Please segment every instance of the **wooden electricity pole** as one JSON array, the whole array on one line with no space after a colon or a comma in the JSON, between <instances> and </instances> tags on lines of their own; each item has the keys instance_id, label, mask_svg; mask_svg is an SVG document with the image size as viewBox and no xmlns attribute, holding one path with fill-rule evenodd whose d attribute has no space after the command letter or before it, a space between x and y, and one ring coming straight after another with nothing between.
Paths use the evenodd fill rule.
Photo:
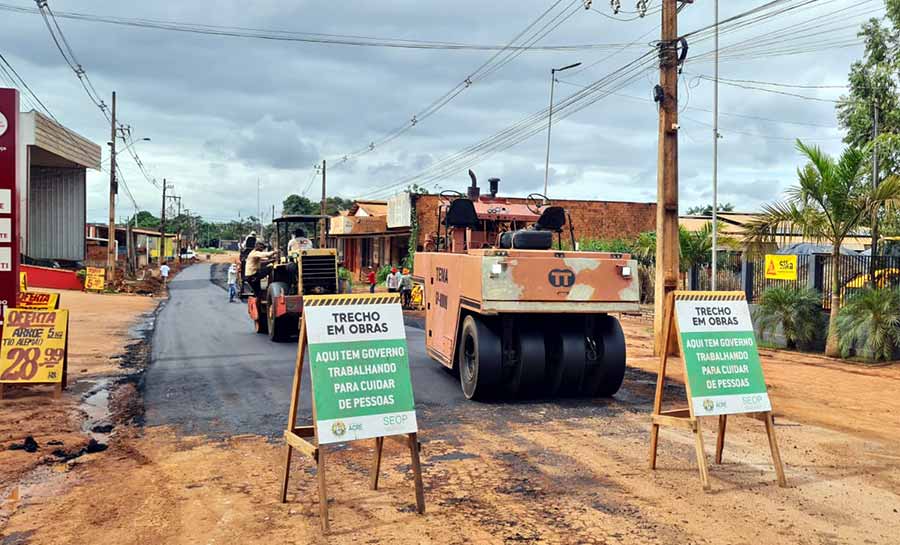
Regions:
<instances>
[{"instance_id":1,"label":"wooden electricity pole","mask_svg":"<svg viewBox=\"0 0 900 545\"><path fill-rule=\"evenodd\" d=\"M322 160L322 190L321 197L320 214L325 217L326 214L326 207L327 203L326 194L326 161ZM327 219L323 218L320 222L320 235L319 248L325 248L327 242L326 237Z\"/></svg>"},{"instance_id":2,"label":"wooden electricity pole","mask_svg":"<svg viewBox=\"0 0 900 545\"><path fill-rule=\"evenodd\" d=\"M662 347L664 318L666 307L669 303L668 294L677 289L679 277L678 171L678 96L677 7L679 0L662 0L662 27L659 47L660 65L660 91L656 93L659 100L659 124L656 253L654 330L656 351L659 355L666 347Z\"/></svg>"},{"instance_id":3,"label":"wooden electricity pole","mask_svg":"<svg viewBox=\"0 0 900 545\"><path fill-rule=\"evenodd\" d=\"M116 124L116 94L114 90L112 94L111 113L110 169L109 205L108 228L108 247L106 281L108 284L114 282L116 274L116 260L117 256L116 245L115 203L117 191L116 168L116 139L117 135Z\"/></svg>"},{"instance_id":4,"label":"wooden electricity pole","mask_svg":"<svg viewBox=\"0 0 900 545\"><path fill-rule=\"evenodd\" d=\"M166 212L166 197L167 183L165 178L163 179L162 194L162 206L161 213L160 232L159 253L158 257L159 261L159 266L162 266L165 261L165 234Z\"/></svg>"}]
</instances>

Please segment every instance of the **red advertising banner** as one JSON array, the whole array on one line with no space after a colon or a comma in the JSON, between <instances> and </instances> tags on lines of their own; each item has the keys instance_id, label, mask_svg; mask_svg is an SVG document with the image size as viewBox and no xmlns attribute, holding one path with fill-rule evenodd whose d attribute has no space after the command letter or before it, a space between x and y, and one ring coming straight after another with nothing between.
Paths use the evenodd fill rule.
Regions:
<instances>
[{"instance_id":1,"label":"red advertising banner","mask_svg":"<svg viewBox=\"0 0 900 545\"><path fill-rule=\"evenodd\" d=\"M19 235L17 189L16 185L17 167L19 95L17 89L0 88L0 316L7 307L14 306L18 300L19 284Z\"/></svg>"}]
</instances>

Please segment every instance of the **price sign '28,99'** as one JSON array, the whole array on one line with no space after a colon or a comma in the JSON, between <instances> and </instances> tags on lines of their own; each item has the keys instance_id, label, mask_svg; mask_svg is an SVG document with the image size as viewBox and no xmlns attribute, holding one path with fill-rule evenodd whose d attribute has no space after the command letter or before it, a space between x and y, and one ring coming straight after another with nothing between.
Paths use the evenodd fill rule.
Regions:
<instances>
[{"instance_id":1,"label":"price sign '28,99'","mask_svg":"<svg viewBox=\"0 0 900 545\"><path fill-rule=\"evenodd\" d=\"M68 310L43 311L39 310L6 309L3 316L4 322L2 338L0 342L0 384L33 383L59 383L65 381L67 338Z\"/></svg>"}]
</instances>

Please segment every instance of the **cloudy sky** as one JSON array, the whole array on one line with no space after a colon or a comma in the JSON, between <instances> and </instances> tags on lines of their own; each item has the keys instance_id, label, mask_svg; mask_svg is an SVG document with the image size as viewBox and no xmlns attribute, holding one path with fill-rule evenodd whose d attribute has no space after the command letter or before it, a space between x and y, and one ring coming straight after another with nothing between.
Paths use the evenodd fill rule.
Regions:
<instances>
[{"instance_id":1,"label":"cloudy sky","mask_svg":"<svg viewBox=\"0 0 900 545\"><path fill-rule=\"evenodd\" d=\"M445 106L393 141L343 163L338 159L379 140L459 84L495 53L491 51L361 47L203 35L62 18L58 21L78 59L103 97L117 90L120 120L132 126L134 137L152 139L135 145L151 176L171 181L186 207L213 221L256 214L257 179L262 187L261 208L268 211L290 193L319 194L311 165L327 158L329 193L349 198L383 194L442 159L494 135L547 106L550 68L581 61L586 69L560 74L556 102L609 75L646 52L659 33L659 0L649 0L649 14L643 18L633 16L634 0L621 0L623 13L615 16L607 0L594 1L591 10L577 9L582 0L563 0L540 22L563 21L537 45L612 44L616 47L525 52L461 92ZM805 6L802 0L783 0L797 9L723 34L720 43L731 51L721 63L721 77L744 82L720 87L719 198L751 211L792 183L799 160L791 139L800 136L834 153L842 147L831 100L839 97L851 62L862 54L862 46L850 44L861 21L883 13L881 1L821 0ZM504 46L553 4L553 0L332 2L312 1L123 2L110 0L50 0L55 12L258 29ZM650 96L658 77L652 65L629 80L606 85L613 93L553 125L550 197L644 201L655 201L657 113ZM35 8L28 0L0 1L0 51L61 123L102 145L106 161L109 128L54 45L40 15L1 10L3 6ZM711 201L712 131L712 84L701 76L713 74L710 39L691 43L681 79L681 209ZM462 189L467 182L465 169L471 166L482 179L499 176L503 194L524 194L542 189L546 130L507 149L456 164L443 179L426 178L429 188ZM119 165L139 207L159 213L160 195L126 155ZM108 173L89 173L88 217L91 221L104 219ZM713 2L697 0L680 14L680 31L686 33L713 23ZM730 0L721 4L722 19L763 4L768 0ZM119 216L131 215L135 205L120 193ZM798 29L773 45L764 40L781 29ZM811 51L813 42L840 46ZM775 87L747 81L809 86Z\"/></svg>"}]
</instances>

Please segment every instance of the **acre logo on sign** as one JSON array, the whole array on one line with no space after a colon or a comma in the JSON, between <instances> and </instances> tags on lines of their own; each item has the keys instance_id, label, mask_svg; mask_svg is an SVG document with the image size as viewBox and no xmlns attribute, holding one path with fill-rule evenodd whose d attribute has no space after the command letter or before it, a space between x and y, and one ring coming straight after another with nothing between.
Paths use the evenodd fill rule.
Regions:
<instances>
[{"instance_id":1,"label":"acre logo on sign","mask_svg":"<svg viewBox=\"0 0 900 545\"><path fill-rule=\"evenodd\" d=\"M341 421L337 421L332 424L331 429L332 432L335 436L340 437L344 435L346 431L346 425Z\"/></svg>"}]
</instances>

